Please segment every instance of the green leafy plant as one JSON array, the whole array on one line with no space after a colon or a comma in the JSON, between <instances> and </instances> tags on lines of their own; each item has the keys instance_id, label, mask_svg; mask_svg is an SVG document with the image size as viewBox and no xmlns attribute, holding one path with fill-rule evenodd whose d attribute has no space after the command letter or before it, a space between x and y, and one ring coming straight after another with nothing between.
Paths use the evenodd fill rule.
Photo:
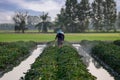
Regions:
<instances>
[{"instance_id":1,"label":"green leafy plant","mask_svg":"<svg viewBox=\"0 0 120 80\"><path fill-rule=\"evenodd\" d=\"M68 45L66 45L61 48L50 46L50 42L49 45L49 46L45 48L41 55L37 58L35 62L31 67L31 69L27 72L25 77L23 78L26 80L95 80L96 78L90 74L86 68L86 66L82 63L81 56L79 56L77 50L72 47Z\"/></svg>"},{"instance_id":2,"label":"green leafy plant","mask_svg":"<svg viewBox=\"0 0 120 80\"><path fill-rule=\"evenodd\" d=\"M0 71L5 71L5 72L10 68L11 68L16 65L20 63L22 59L23 60L25 57L23 56L27 56L30 52L29 52L32 47L35 47L35 42L29 41L31 42L27 42L19 41L18 42L4 43L0 43Z\"/></svg>"},{"instance_id":3,"label":"green leafy plant","mask_svg":"<svg viewBox=\"0 0 120 80\"><path fill-rule=\"evenodd\" d=\"M120 61L120 47L112 43L101 43L99 44L94 47L93 46L92 53L96 55L103 61L116 71L119 75L120 73L120 63L119 65Z\"/></svg>"}]
</instances>

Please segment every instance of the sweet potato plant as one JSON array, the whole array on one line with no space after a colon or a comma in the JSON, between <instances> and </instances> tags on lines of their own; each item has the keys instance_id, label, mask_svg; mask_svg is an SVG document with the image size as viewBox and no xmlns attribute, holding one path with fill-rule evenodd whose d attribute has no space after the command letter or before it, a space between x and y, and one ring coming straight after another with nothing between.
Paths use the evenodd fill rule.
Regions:
<instances>
[{"instance_id":1,"label":"sweet potato plant","mask_svg":"<svg viewBox=\"0 0 120 80\"><path fill-rule=\"evenodd\" d=\"M81 59L81 56L79 56L77 51L76 50L76 49L71 46L64 46L61 48L50 46L48 47L46 47L40 56L36 59L35 63L31 66L31 69L27 72L25 77L23 78L26 80L95 80L96 78L90 74L86 68L86 67L83 63Z\"/></svg>"}]
</instances>

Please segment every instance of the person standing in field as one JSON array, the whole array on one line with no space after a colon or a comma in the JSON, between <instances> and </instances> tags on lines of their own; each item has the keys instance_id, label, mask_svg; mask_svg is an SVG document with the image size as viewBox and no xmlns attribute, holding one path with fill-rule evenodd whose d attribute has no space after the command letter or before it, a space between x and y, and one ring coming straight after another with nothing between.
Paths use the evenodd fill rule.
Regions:
<instances>
[{"instance_id":1,"label":"person standing in field","mask_svg":"<svg viewBox=\"0 0 120 80\"><path fill-rule=\"evenodd\" d=\"M57 36L56 34L55 40L57 40L58 47L61 48L63 44L64 40L64 33L61 29L57 31Z\"/></svg>"}]
</instances>

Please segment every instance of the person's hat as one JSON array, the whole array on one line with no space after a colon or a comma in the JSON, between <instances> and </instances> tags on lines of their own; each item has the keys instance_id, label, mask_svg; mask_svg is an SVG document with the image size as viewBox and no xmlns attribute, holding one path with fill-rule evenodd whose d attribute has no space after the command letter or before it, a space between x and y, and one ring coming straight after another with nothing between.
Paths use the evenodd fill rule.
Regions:
<instances>
[{"instance_id":1,"label":"person's hat","mask_svg":"<svg viewBox=\"0 0 120 80\"><path fill-rule=\"evenodd\" d=\"M61 29L56 32L58 33L64 34L64 33Z\"/></svg>"}]
</instances>

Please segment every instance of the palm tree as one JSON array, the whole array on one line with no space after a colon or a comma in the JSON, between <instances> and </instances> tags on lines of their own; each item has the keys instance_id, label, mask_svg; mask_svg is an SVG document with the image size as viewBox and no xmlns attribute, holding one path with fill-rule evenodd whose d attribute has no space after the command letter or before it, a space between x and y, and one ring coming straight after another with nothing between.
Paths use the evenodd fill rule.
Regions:
<instances>
[{"instance_id":1,"label":"palm tree","mask_svg":"<svg viewBox=\"0 0 120 80\"><path fill-rule=\"evenodd\" d=\"M42 32L48 32L48 27L50 27L51 26L50 17L49 17L47 12L46 15L43 11L43 15L40 16L41 22L36 25L37 28L38 26L39 33L42 29Z\"/></svg>"}]
</instances>

